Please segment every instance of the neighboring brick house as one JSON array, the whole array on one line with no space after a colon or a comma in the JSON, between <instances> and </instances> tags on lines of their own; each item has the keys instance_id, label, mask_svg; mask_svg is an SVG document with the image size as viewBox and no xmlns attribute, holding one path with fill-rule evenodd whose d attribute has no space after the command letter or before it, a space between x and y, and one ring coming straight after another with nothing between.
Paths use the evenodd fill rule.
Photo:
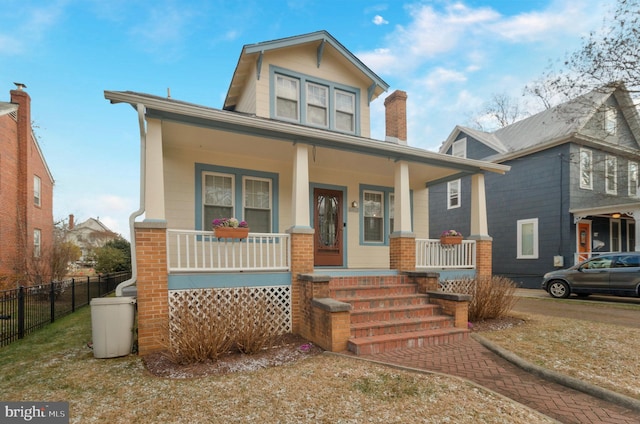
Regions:
<instances>
[{"instance_id":1,"label":"neighboring brick house","mask_svg":"<svg viewBox=\"0 0 640 424\"><path fill-rule=\"evenodd\" d=\"M25 85L16 83L17 88L10 91L11 102L0 102L0 288L11 288L17 285L27 285L46 275L46 271L38 262L53 243L53 188L54 180L32 129L30 96L24 89Z\"/></svg>"}]
</instances>

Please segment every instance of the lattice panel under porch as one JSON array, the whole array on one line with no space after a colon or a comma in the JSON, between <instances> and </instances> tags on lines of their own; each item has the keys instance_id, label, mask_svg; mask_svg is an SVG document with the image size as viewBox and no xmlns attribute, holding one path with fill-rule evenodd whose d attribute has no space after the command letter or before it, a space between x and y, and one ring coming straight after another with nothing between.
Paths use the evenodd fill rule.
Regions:
<instances>
[{"instance_id":1,"label":"lattice panel under porch","mask_svg":"<svg viewBox=\"0 0 640 424\"><path fill-rule=\"evenodd\" d=\"M470 279L462 279L460 280L447 280L440 283L441 287L440 291L450 293L475 294L475 281Z\"/></svg>"},{"instance_id":2,"label":"lattice panel under porch","mask_svg":"<svg viewBox=\"0 0 640 424\"><path fill-rule=\"evenodd\" d=\"M292 332L291 293L290 286L266 286L264 287L223 288L213 289L169 290L169 297L170 333L174 332L172 317L177 308L187 304L189 308L197 310L197 315L201 317L207 316L214 310L224 315L240 310L246 313L252 313L263 301L269 309L271 330L275 335Z\"/></svg>"}]
</instances>

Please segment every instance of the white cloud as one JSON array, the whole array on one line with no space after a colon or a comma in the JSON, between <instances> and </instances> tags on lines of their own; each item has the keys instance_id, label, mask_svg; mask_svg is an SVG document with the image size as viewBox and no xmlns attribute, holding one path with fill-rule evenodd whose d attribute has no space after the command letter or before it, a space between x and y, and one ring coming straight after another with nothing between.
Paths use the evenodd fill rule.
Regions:
<instances>
[{"instance_id":1,"label":"white cloud","mask_svg":"<svg viewBox=\"0 0 640 424\"><path fill-rule=\"evenodd\" d=\"M389 22L379 15L374 16L374 17L372 21L375 25L379 25L388 24Z\"/></svg>"},{"instance_id":2,"label":"white cloud","mask_svg":"<svg viewBox=\"0 0 640 424\"><path fill-rule=\"evenodd\" d=\"M19 1L14 4L3 3L0 15L0 54L14 55L29 54L36 49L41 41L46 39L46 34L54 27L61 22L64 17L64 11L67 1L58 1L44 2L42 7L38 2L38 7L26 5Z\"/></svg>"}]
</instances>

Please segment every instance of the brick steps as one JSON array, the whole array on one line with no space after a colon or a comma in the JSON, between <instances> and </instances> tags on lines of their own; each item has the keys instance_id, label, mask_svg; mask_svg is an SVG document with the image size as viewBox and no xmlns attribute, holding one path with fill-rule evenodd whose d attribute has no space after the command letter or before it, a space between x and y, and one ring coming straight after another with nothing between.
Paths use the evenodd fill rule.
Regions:
<instances>
[{"instance_id":1,"label":"brick steps","mask_svg":"<svg viewBox=\"0 0 640 424\"><path fill-rule=\"evenodd\" d=\"M350 317L350 337L348 343L348 350L358 355L366 355L416 347L440 345L462 341L468 337L468 329L455 328L453 317L442 314L439 306L430 303L427 295L417 293L417 285L407 284L402 276L393 277L385 276L384 278L368 277L334 277L330 283L331 298L348 303L352 306Z\"/></svg>"}]
</instances>

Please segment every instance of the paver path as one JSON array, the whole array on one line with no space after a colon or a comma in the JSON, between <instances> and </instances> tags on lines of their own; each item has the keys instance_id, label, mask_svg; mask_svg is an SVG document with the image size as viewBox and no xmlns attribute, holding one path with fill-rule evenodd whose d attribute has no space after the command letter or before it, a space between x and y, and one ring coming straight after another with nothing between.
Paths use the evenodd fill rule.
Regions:
<instances>
[{"instance_id":1,"label":"paver path","mask_svg":"<svg viewBox=\"0 0 640 424\"><path fill-rule=\"evenodd\" d=\"M501 394L563 423L640 423L640 413L604 401L589 395L543 379L532 375L487 349L473 338L457 344L418 348L365 356L362 358L413 368L431 371L462 377Z\"/></svg>"}]
</instances>

